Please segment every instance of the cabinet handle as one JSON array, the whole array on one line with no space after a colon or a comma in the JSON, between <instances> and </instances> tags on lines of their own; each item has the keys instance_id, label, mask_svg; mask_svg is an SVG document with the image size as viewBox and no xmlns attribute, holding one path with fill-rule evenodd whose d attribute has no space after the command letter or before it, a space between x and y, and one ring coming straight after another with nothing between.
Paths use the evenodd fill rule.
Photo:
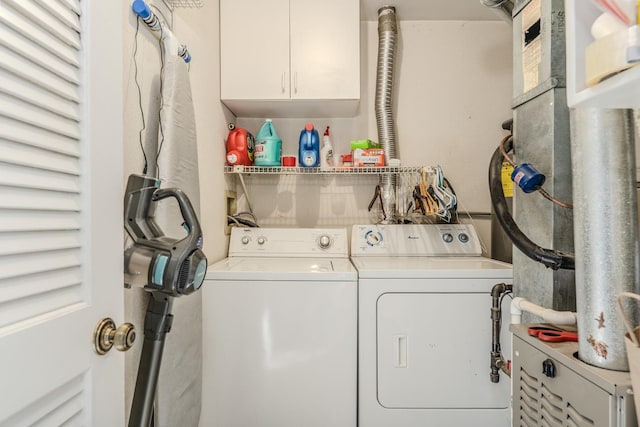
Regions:
<instances>
[{"instance_id":1,"label":"cabinet handle","mask_svg":"<svg viewBox=\"0 0 640 427\"><path fill-rule=\"evenodd\" d=\"M282 73L281 84L281 91L284 95L285 91L285 84L286 72L284 72Z\"/></svg>"},{"instance_id":2,"label":"cabinet handle","mask_svg":"<svg viewBox=\"0 0 640 427\"><path fill-rule=\"evenodd\" d=\"M298 86L297 83L297 72L294 72L294 93L298 94L297 93Z\"/></svg>"}]
</instances>

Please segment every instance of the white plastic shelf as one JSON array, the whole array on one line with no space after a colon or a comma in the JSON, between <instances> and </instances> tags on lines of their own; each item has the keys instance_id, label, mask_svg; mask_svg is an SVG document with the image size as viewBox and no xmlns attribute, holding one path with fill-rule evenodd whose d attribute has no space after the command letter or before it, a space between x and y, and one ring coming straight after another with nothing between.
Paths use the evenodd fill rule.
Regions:
<instances>
[{"instance_id":1,"label":"white plastic shelf","mask_svg":"<svg viewBox=\"0 0 640 427\"><path fill-rule=\"evenodd\" d=\"M585 54L587 46L594 41L590 30L594 21L602 12L589 0L565 0L566 23L567 79L567 92L568 104L569 108L582 107L609 108L640 108L640 67L630 68L604 80L591 88L586 85L585 68Z\"/></svg>"}]
</instances>

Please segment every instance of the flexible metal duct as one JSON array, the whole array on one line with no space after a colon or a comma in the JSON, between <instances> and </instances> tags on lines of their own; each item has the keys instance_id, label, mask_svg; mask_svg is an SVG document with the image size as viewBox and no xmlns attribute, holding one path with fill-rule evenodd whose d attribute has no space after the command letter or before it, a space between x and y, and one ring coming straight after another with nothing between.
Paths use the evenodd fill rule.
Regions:
<instances>
[{"instance_id":1,"label":"flexible metal duct","mask_svg":"<svg viewBox=\"0 0 640 427\"><path fill-rule=\"evenodd\" d=\"M638 220L635 181L635 159L632 129L633 120L630 110L579 108L571 112L571 147L573 183L576 290L576 299L579 339L579 357L582 361L602 368L624 371L628 370L624 339L625 326L616 309L617 303L616 295L623 291L638 292ZM631 306L628 313L634 313Z\"/></svg>"},{"instance_id":2,"label":"flexible metal duct","mask_svg":"<svg viewBox=\"0 0 640 427\"><path fill-rule=\"evenodd\" d=\"M388 160L397 158L395 138L396 138L392 107L393 95L393 82L394 62L397 28L395 8L390 6L384 6L378 10L378 32L379 36L376 85L375 107L378 135L378 139L385 151L385 158L388 165ZM395 194L396 174L383 174L380 178L381 195L385 213L384 222L389 223L394 222L396 207Z\"/></svg>"},{"instance_id":3,"label":"flexible metal duct","mask_svg":"<svg viewBox=\"0 0 640 427\"><path fill-rule=\"evenodd\" d=\"M480 0L481 4L487 7L494 8L499 11L503 13L505 18L509 21L513 21L512 13L514 4L512 0Z\"/></svg>"}]
</instances>

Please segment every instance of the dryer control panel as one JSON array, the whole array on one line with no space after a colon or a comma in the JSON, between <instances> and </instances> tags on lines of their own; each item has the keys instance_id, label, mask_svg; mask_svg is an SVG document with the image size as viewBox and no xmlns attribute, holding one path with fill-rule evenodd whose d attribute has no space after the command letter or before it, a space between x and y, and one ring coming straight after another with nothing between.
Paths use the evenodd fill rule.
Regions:
<instances>
[{"instance_id":1,"label":"dryer control panel","mask_svg":"<svg viewBox=\"0 0 640 427\"><path fill-rule=\"evenodd\" d=\"M241 256L266 257L291 257L295 258L306 257L321 257L344 258L349 257L348 246L348 237L347 230L343 228L325 229L297 228L293 229L279 228L246 228L234 227L231 232L228 257Z\"/></svg>"},{"instance_id":2,"label":"dryer control panel","mask_svg":"<svg viewBox=\"0 0 640 427\"><path fill-rule=\"evenodd\" d=\"M468 224L401 224L397 225L353 225L351 240L351 256L470 256L480 256L482 251L479 239L473 226Z\"/></svg>"}]
</instances>

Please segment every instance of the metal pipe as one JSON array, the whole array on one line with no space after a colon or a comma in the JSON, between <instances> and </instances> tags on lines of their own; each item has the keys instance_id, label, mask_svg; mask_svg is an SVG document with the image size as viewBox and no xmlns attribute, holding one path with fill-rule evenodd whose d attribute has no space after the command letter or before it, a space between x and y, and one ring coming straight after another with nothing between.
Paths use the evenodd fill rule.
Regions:
<instances>
[{"instance_id":1,"label":"metal pipe","mask_svg":"<svg viewBox=\"0 0 640 427\"><path fill-rule=\"evenodd\" d=\"M396 137L392 106L393 102L393 84L394 62L397 28L395 8L390 6L384 6L378 10L378 32L379 36L375 104L375 110L378 134L378 138L385 152L385 158L388 165L388 160L397 158L395 141ZM382 202L386 210L383 222L392 223L395 217L396 207L395 191L397 178L397 174L380 174L380 182Z\"/></svg>"},{"instance_id":2,"label":"metal pipe","mask_svg":"<svg viewBox=\"0 0 640 427\"><path fill-rule=\"evenodd\" d=\"M616 295L624 291L638 292L638 228L637 199L635 185L635 154L632 130L633 118L630 110L611 109L579 108L571 111L571 147L574 205L574 230L576 262L576 298L579 338L579 357L582 361L603 368L622 371L629 370L624 341L625 327L616 310Z\"/></svg>"},{"instance_id":3,"label":"metal pipe","mask_svg":"<svg viewBox=\"0 0 640 427\"><path fill-rule=\"evenodd\" d=\"M514 5L512 0L480 0L481 4L487 7L493 8L503 13L504 17L509 21L512 21L513 17L512 18L513 9Z\"/></svg>"},{"instance_id":4,"label":"metal pipe","mask_svg":"<svg viewBox=\"0 0 640 427\"><path fill-rule=\"evenodd\" d=\"M511 375L510 367L505 362L501 352L500 337L502 322L502 316L501 301L503 295L512 291L512 285L508 285L503 283L500 283L493 286L491 291L492 303L491 311L492 329L491 369L490 376L491 383L499 383L499 371L502 371L509 376Z\"/></svg>"}]
</instances>

